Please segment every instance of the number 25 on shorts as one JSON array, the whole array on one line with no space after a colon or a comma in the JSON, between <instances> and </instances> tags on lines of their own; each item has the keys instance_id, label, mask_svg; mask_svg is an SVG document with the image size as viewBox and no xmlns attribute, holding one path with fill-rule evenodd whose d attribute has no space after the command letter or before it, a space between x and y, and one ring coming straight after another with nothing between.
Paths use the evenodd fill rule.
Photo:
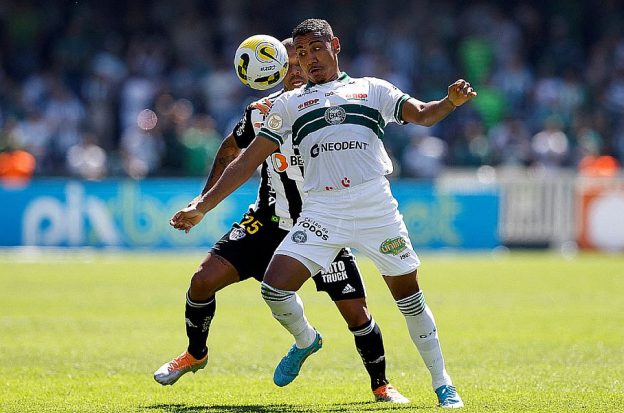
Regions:
<instances>
[{"instance_id":1,"label":"number 25 on shorts","mask_svg":"<svg viewBox=\"0 0 624 413\"><path fill-rule=\"evenodd\" d=\"M241 221L241 225L245 228L246 232L250 234L254 234L259 231L260 227L264 226L261 222L250 215L246 215L245 220Z\"/></svg>"}]
</instances>

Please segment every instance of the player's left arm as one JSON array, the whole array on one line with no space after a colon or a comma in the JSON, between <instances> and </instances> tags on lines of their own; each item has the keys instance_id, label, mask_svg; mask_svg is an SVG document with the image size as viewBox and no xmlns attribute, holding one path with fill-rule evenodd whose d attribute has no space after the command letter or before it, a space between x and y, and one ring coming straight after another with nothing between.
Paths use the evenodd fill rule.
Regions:
<instances>
[{"instance_id":1,"label":"player's left arm","mask_svg":"<svg viewBox=\"0 0 624 413\"><path fill-rule=\"evenodd\" d=\"M403 106L401 116L403 121L425 126L431 126L442 120L456 108L473 99L477 94L468 81L459 79L448 87L448 95L442 99L437 101L423 102L413 98L408 99Z\"/></svg>"}]
</instances>

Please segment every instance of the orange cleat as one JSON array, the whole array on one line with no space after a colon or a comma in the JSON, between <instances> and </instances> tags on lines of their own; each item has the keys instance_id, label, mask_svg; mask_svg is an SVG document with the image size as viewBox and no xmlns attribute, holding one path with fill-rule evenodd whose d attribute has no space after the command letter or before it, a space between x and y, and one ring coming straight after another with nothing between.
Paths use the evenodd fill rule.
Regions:
<instances>
[{"instance_id":1,"label":"orange cleat","mask_svg":"<svg viewBox=\"0 0 624 413\"><path fill-rule=\"evenodd\" d=\"M376 401L393 403L402 404L410 403L410 400L403 396L399 392L395 387L390 384L386 384L374 390L373 392Z\"/></svg>"},{"instance_id":2,"label":"orange cleat","mask_svg":"<svg viewBox=\"0 0 624 413\"><path fill-rule=\"evenodd\" d=\"M196 359L186 351L171 361L161 366L154 374L154 379L162 385L172 385L183 375L190 371L194 373L198 370L203 368L207 365L208 359L208 354L200 360Z\"/></svg>"}]
</instances>

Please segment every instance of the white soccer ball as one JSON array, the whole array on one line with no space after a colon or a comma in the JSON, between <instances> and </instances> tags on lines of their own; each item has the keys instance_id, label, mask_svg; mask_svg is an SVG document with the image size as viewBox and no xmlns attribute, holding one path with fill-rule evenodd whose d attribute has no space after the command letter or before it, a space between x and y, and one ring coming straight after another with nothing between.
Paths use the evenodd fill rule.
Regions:
<instances>
[{"instance_id":1,"label":"white soccer ball","mask_svg":"<svg viewBox=\"0 0 624 413\"><path fill-rule=\"evenodd\" d=\"M265 90L273 87L281 83L288 69L288 56L286 48L280 41L273 37L266 35L255 35L246 39L241 43L236 52L234 62L236 73L242 83L256 90Z\"/></svg>"}]
</instances>

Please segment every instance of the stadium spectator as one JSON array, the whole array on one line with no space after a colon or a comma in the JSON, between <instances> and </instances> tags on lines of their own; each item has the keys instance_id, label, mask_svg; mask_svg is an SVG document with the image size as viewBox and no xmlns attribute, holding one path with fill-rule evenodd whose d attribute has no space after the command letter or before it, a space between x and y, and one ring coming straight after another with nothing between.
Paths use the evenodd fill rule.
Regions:
<instances>
[{"instance_id":1,"label":"stadium spectator","mask_svg":"<svg viewBox=\"0 0 624 413\"><path fill-rule=\"evenodd\" d=\"M489 135L489 140L492 145L494 164L506 166L528 166L531 160L531 138L527 126L521 120L508 114L502 121L490 130Z\"/></svg>"},{"instance_id":2,"label":"stadium spectator","mask_svg":"<svg viewBox=\"0 0 624 413\"><path fill-rule=\"evenodd\" d=\"M26 151L19 149L8 149L0 152L0 181L5 184L22 184L28 182L34 173L36 162L35 157Z\"/></svg>"},{"instance_id":3,"label":"stadium spectator","mask_svg":"<svg viewBox=\"0 0 624 413\"><path fill-rule=\"evenodd\" d=\"M70 174L74 176L89 180L98 180L104 178L107 173L107 155L104 149L98 145L96 136L92 132L87 132L82 135L79 143L69 148L67 152L66 160L67 168Z\"/></svg>"},{"instance_id":4,"label":"stadium spectator","mask_svg":"<svg viewBox=\"0 0 624 413\"><path fill-rule=\"evenodd\" d=\"M97 134L100 146L106 150L111 175L125 174L114 166L116 154L121 151L121 138L134 123L138 112L153 105L159 94L170 94L174 100L187 99L193 104L195 113L205 113L215 119L217 132L230 129L241 109L258 97L258 93L239 84L233 72L231 61L234 50L243 38L272 26L276 35L287 33L293 16L321 12L345 27L344 40L355 46L343 52L344 67L355 75L367 75L387 78L406 90L418 90L421 97L431 99L444 92L436 88L458 75L479 79L480 99L473 104L489 137L509 113L533 136L540 131L546 118L554 114L561 119L561 131L574 138L576 120L591 111L586 127L597 132L620 164L624 159L621 118L624 111L624 44L617 1L578 15L550 2L506 4L491 0L466 5L450 1L434 2L427 0L404 4L401 16L392 16L390 4L381 0L369 0L366 9L349 2L328 9L295 1L289 8L272 8L270 12L247 13L241 2L217 6L212 2L189 1L175 7L162 0L146 0L140 10L132 2L113 8L93 2L28 2L9 0L0 7L0 128L31 125L38 112L47 121L54 107L51 143L43 144L48 135L23 137L30 143L41 143L31 153L38 158L36 176L66 175L65 160L67 149L80 141L80 129L86 126ZM527 161L522 145L503 147L505 140L497 143L496 151L524 163L536 163L533 152ZM151 174L179 175L183 173L181 161L170 154ZM174 147L190 124L162 130L169 149ZM411 140L408 131L388 134L388 146L397 149ZM451 144L458 138L453 128L439 127L433 134ZM580 158L574 155L562 166L575 168ZM460 166L453 155L446 158L446 167ZM576 154L575 139L569 139L570 151ZM61 111L67 111L61 127L58 122Z\"/></svg>"},{"instance_id":5,"label":"stadium spectator","mask_svg":"<svg viewBox=\"0 0 624 413\"><path fill-rule=\"evenodd\" d=\"M533 136L531 144L534 159L533 166L539 169L546 170L554 170L564 165L570 153L570 145L568 137L562 130L561 120L555 116L551 116L545 122L544 129Z\"/></svg>"},{"instance_id":6,"label":"stadium spectator","mask_svg":"<svg viewBox=\"0 0 624 413\"><path fill-rule=\"evenodd\" d=\"M421 130L415 132L408 146L404 149L402 160L403 172L402 176L406 177L432 180L439 176L443 169L448 150L448 144L439 138L430 135L427 130Z\"/></svg>"}]
</instances>

